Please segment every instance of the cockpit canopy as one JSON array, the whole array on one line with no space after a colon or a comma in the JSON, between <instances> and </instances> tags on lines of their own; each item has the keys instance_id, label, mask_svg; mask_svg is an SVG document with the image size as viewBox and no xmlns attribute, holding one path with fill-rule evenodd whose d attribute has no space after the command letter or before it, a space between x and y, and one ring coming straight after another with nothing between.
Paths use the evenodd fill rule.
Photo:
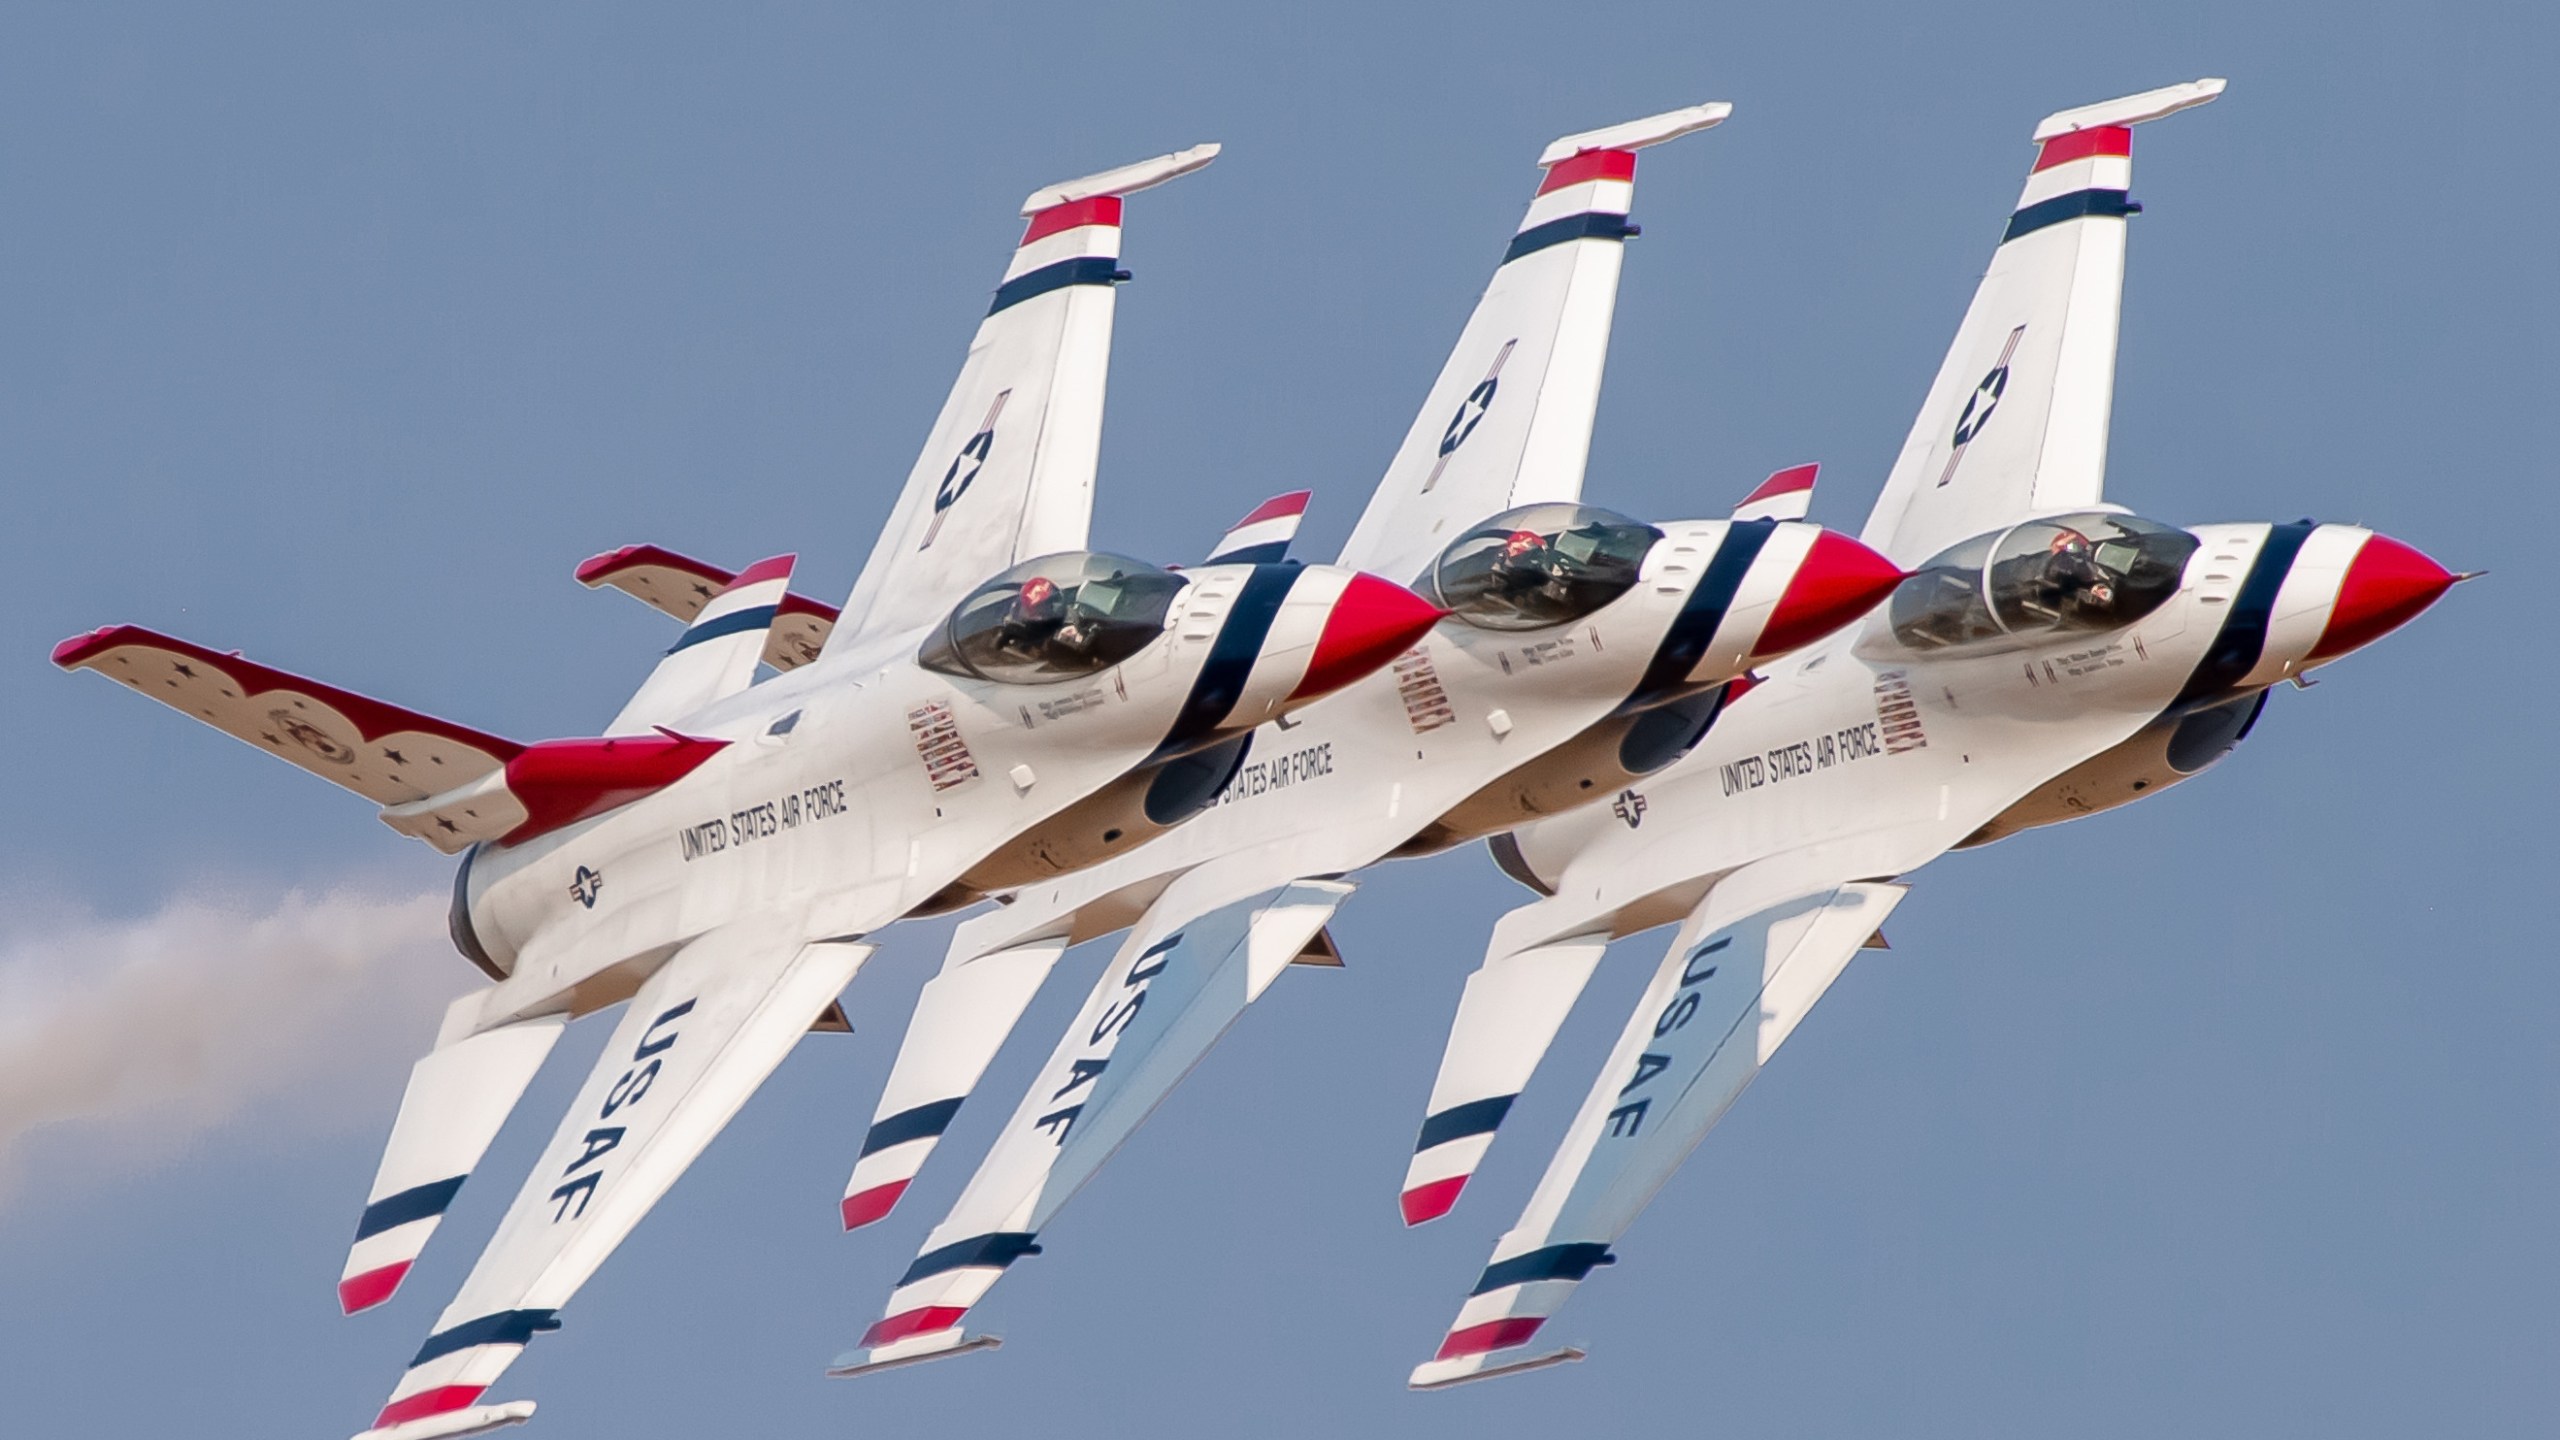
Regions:
<instances>
[{"instance_id":1,"label":"cockpit canopy","mask_svg":"<svg viewBox=\"0 0 2560 1440\"><path fill-rule=\"evenodd\" d=\"M1529 630L1566 623L1602 608L1635 586L1642 560L1663 532L1610 510L1567 503L1549 503L1513 509L1470 531L1448 546L1416 588L1468 624L1490 630Z\"/></svg>"},{"instance_id":2,"label":"cockpit canopy","mask_svg":"<svg viewBox=\"0 0 2560 1440\"><path fill-rule=\"evenodd\" d=\"M1131 657L1164 632L1174 599L1187 583L1181 577L1140 561L1099 552L1069 552L1026 560L983 584L966 596L920 650L918 663L936 671L1006 683L1049 683L1092 675Z\"/></svg>"},{"instance_id":3,"label":"cockpit canopy","mask_svg":"<svg viewBox=\"0 0 2560 1440\"><path fill-rule=\"evenodd\" d=\"M1903 581L1891 597L1889 615L1894 638L1914 650L1937 650L2004 639L2119 629L2149 614L2175 594L2198 540L2183 530L2126 514L2087 512L2035 519L1964 541L1937 555Z\"/></svg>"}]
</instances>

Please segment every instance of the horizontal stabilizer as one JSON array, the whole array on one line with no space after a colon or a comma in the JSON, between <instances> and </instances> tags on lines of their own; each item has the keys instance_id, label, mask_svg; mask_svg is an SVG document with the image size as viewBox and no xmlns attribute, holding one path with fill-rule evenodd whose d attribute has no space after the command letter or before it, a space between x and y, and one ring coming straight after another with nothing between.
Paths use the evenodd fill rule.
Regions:
<instances>
[{"instance_id":1,"label":"horizontal stabilizer","mask_svg":"<svg viewBox=\"0 0 2560 1440\"><path fill-rule=\"evenodd\" d=\"M383 808L382 819L392 828L454 854L476 842L519 843L609 811L676 783L730 743L662 731L658 734L547 741L521 749L501 767L443 794Z\"/></svg>"},{"instance_id":2,"label":"horizontal stabilizer","mask_svg":"<svg viewBox=\"0 0 2560 1440\"><path fill-rule=\"evenodd\" d=\"M753 564L705 604L606 729L608 735L637 734L688 718L709 705L749 688L786 590L796 557L782 554Z\"/></svg>"},{"instance_id":3,"label":"horizontal stabilizer","mask_svg":"<svg viewBox=\"0 0 2560 1440\"><path fill-rule=\"evenodd\" d=\"M739 578L734 572L652 545L633 545L592 557L577 568L576 578L589 588L612 587L689 626L709 602ZM781 672L815 659L840 616L837 607L793 591L785 591L767 632L761 661Z\"/></svg>"},{"instance_id":4,"label":"horizontal stabilizer","mask_svg":"<svg viewBox=\"0 0 2560 1440\"><path fill-rule=\"evenodd\" d=\"M418 801L497 772L526 746L274 669L135 626L109 626L57 645L52 660L63 669L91 669L380 805L395 806Z\"/></svg>"},{"instance_id":5,"label":"horizontal stabilizer","mask_svg":"<svg viewBox=\"0 0 2560 1440\"><path fill-rule=\"evenodd\" d=\"M1204 564L1275 564L1283 561L1302 520L1312 492L1299 490L1271 498L1252 510L1222 537Z\"/></svg>"},{"instance_id":6,"label":"horizontal stabilizer","mask_svg":"<svg viewBox=\"0 0 2560 1440\"><path fill-rule=\"evenodd\" d=\"M384 1303L393 1295L561 1034L566 1017L548 1016L519 1022L443 1044L415 1064L337 1287L343 1311L350 1314ZM477 991L457 1001L453 1010L475 1012L483 996Z\"/></svg>"},{"instance_id":7,"label":"horizontal stabilizer","mask_svg":"<svg viewBox=\"0 0 2560 1440\"><path fill-rule=\"evenodd\" d=\"M1818 464L1805 464L1780 470L1772 474L1734 509L1731 518L1736 521L1769 520L1800 521L1807 515L1820 468Z\"/></svg>"}]
</instances>

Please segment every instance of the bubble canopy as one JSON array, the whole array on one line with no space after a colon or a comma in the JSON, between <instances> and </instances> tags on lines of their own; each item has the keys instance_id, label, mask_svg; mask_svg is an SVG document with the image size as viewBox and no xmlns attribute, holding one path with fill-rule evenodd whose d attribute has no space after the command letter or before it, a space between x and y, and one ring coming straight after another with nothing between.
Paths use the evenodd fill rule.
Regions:
<instances>
[{"instance_id":1,"label":"bubble canopy","mask_svg":"<svg viewBox=\"0 0 2560 1440\"><path fill-rule=\"evenodd\" d=\"M1132 657L1163 633L1175 598L1188 582L1181 577L1144 562L1100 552L1070 552L1028 559L970 591L922 647L917 661L930 670L1006 683L1050 683L1092 675Z\"/></svg>"},{"instance_id":2,"label":"bubble canopy","mask_svg":"<svg viewBox=\"0 0 2560 1440\"><path fill-rule=\"evenodd\" d=\"M1529 630L1567 623L1604 607L1635 586L1642 560L1663 533L1654 527L1604 508L1549 502L1510 510L1472 529L1448 546L1416 588L1467 624L1490 630Z\"/></svg>"},{"instance_id":3,"label":"bubble canopy","mask_svg":"<svg viewBox=\"0 0 2560 1440\"><path fill-rule=\"evenodd\" d=\"M2124 627L2151 613L2177 592L2188 560L2201 542L2181 529L2124 513L2084 512L2033 519L1961 542L1927 561L1894 591L1888 614L1894 638L1911 649L1934 650L2055 634L2104 632Z\"/></svg>"}]
</instances>

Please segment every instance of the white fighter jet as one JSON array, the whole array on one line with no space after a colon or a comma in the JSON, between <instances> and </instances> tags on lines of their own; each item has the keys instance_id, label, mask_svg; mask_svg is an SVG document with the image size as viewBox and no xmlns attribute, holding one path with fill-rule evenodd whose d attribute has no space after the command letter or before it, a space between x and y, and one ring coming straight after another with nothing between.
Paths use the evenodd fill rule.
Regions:
<instances>
[{"instance_id":1,"label":"white fighter jet","mask_svg":"<svg viewBox=\"0 0 2560 1440\"><path fill-rule=\"evenodd\" d=\"M2127 228L2131 127L2213 99L2224 82L2203 80L2051 115L2033 131L2038 152L2024 191L1862 537L1913 572L1878 615L1769 671L1676 767L1639 783L1621 813L1586 811L1519 829L1506 869L1546 897L1504 916L1463 995L1404 1186L1403 1213L1414 1223L1450 1209L1610 939L1676 924L1672 945L1520 1219L1499 1241L1434 1357L1410 1377L1425 1389L1580 1357L1571 1348L1531 1356L1526 1347L1817 1001L1906 892L1903 877L1944 852L2123 805L2200 773L2248 733L2273 687L2371 642L2424 610L2458 578L2403 544L2355 526L2311 523L2167 526L2101 498Z\"/></svg>"},{"instance_id":2,"label":"white fighter jet","mask_svg":"<svg viewBox=\"0 0 2560 1440\"><path fill-rule=\"evenodd\" d=\"M1652 526L1578 503L1626 234L1637 150L1718 123L1729 106L1693 107L1555 141L1540 158L1544 177L1494 276L1338 563L1405 579L1455 613L1393 666L1316 707L1253 733L1199 795L1214 807L1168 835L1131 816L1125 854L1065 879L1020 885L1010 904L960 927L942 973L925 988L842 1202L848 1228L889 1213L1057 957L1071 944L1127 927L1129 933L972 1181L895 1288L884 1315L830 1371L848 1375L983 1348L962 1319L1059 1210L1250 1003L1291 963L1340 964L1324 928L1367 865L1427 853L1609 796L1674 759L1711 722L1724 682L1865 613L1902 573L1858 543L1796 520L1706 520ZM1253 543L1260 511L1229 542Z\"/></svg>"},{"instance_id":3,"label":"white fighter jet","mask_svg":"<svg viewBox=\"0 0 2560 1440\"><path fill-rule=\"evenodd\" d=\"M815 659L751 686L760 655L797 663L812 632L807 606L781 616L791 557L767 560L694 595L692 622L600 737L519 744L127 625L65 641L56 663L98 671L375 802L392 827L463 857L450 916L455 944L492 982L451 1005L433 1051L415 1067L339 1286L350 1313L390 1297L569 1019L627 1001L611 1041L484 1252L375 1420L373 1440L469 1434L527 1418L532 1402L481 1403L486 1391L812 1026L843 1028L835 1000L890 921L930 909L971 869L1001 862L1038 828L1140 766L1162 769L1357 679L1402 652L1443 612L1393 583L1335 567L1220 564L1181 574L1084 548L1103 405L1123 196L1198 168L1216 152L1205 146L1035 192L1026 230L945 407L844 610ZM636 589L687 578L625 553L588 571Z\"/></svg>"}]
</instances>

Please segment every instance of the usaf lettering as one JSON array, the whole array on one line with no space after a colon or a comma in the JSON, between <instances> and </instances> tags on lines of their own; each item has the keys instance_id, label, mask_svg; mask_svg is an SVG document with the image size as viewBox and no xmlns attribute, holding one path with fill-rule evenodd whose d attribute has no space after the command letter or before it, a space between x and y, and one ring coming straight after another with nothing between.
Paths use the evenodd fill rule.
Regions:
<instances>
[{"instance_id":1,"label":"usaf lettering","mask_svg":"<svg viewBox=\"0 0 2560 1440\"><path fill-rule=\"evenodd\" d=\"M663 1055L681 1038L672 1025L695 1007L690 998L665 1010L646 1028L633 1055L631 1066L611 1084L598 1116L599 1121L611 1120L626 1107L636 1105L646 1097L661 1069ZM587 1169L621 1145L627 1126L601 1124L588 1130L582 1141L582 1151L563 1171L564 1181L549 1196L555 1203L554 1224L581 1216L602 1178L602 1171Z\"/></svg>"},{"instance_id":2,"label":"usaf lettering","mask_svg":"<svg viewBox=\"0 0 2560 1440\"><path fill-rule=\"evenodd\" d=\"M1679 991L1656 1020L1653 1033L1657 1039L1664 1038L1693 1021L1702 999L1696 988L1715 976L1719 967L1712 963L1701 966L1701 962L1731 946L1730 936L1711 941L1691 953L1684 965ZM1607 1114L1607 1135L1615 1137L1636 1135L1650 1103L1649 1097L1618 1105ZM1671 1066L1671 1056L1649 1052L1639 1055L1635 1076L1618 1092L1621 1100Z\"/></svg>"}]
</instances>

